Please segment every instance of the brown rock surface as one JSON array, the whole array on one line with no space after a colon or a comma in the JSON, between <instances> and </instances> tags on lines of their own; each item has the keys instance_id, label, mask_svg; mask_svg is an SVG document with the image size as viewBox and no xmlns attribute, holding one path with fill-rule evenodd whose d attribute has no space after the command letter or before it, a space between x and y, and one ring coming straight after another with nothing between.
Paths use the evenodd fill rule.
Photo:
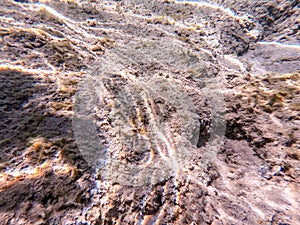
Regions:
<instances>
[{"instance_id":1,"label":"brown rock surface","mask_svg":"<svg viewBox=\"0 0 300 225\"><path fill-rule=\"evenodd\" d=\"M198 3L167 1L128 0L114 1L49 1L0 1L0 128L0 224L222 224L300 224L300 91L299 2L294 0L258 1L210 1Z\"/></svg>"}]
</instances>

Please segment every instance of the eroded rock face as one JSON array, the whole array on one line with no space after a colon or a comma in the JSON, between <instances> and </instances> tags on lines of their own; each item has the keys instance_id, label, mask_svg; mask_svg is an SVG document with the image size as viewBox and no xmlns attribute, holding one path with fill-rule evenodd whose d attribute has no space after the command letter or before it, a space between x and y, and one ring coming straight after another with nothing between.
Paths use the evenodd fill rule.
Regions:
<instances>
[{"instance_id":1,"label":"eroded rock face","mask_svg":"<svg viewBox=\"0 0 300 225\"><path fill-rule=\"evenodd\" d=\"M133 0L129 1L9 1L2 2L0 24L1 41L0 88L1 163L0 168L0 224L296 224L300 223L299 210L300 145L299 138L300 112L299 35L299 1L224 1L190 2Z\"/></svg>"}]
</instances>

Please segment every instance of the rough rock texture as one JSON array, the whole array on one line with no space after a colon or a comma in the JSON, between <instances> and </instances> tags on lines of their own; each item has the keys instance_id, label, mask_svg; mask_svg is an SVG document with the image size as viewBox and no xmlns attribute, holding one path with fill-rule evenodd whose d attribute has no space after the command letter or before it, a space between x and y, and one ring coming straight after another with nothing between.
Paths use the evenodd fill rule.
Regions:
<instances>
[{"instance_id":1,"label":"rough rock texture","mask_svg":"<svg viewBox=\"0 0 300 225\"><path fill-rule=\"evenodd\" d=\"M300 89L299 4L297 0L251 1L221 1L215 0L199 3L151 0L91 1L0 1L0 94L0 224L208 224L300 224ZM100 97L93 102L96 106L93 116L96 135L111 157L121 163L109 170L94 162L93 143L80 142L80 138L89 136L84 127L80 130L72 120L79 113L91 112L78 107L76 92L83 84L90 84L95 93L102 87ZM212 136L223 139L213 148ZM159 174L159 170L151 169L152 162L166 173ZM177 165L175 172L168 167L167 161ZM155 179L148 179L150 171ZM89 154L81 149L92 150ZM83 98L88 103L90 98ZM132 173L142 171L137 175Z\"/></svg>"}]
</instances>

